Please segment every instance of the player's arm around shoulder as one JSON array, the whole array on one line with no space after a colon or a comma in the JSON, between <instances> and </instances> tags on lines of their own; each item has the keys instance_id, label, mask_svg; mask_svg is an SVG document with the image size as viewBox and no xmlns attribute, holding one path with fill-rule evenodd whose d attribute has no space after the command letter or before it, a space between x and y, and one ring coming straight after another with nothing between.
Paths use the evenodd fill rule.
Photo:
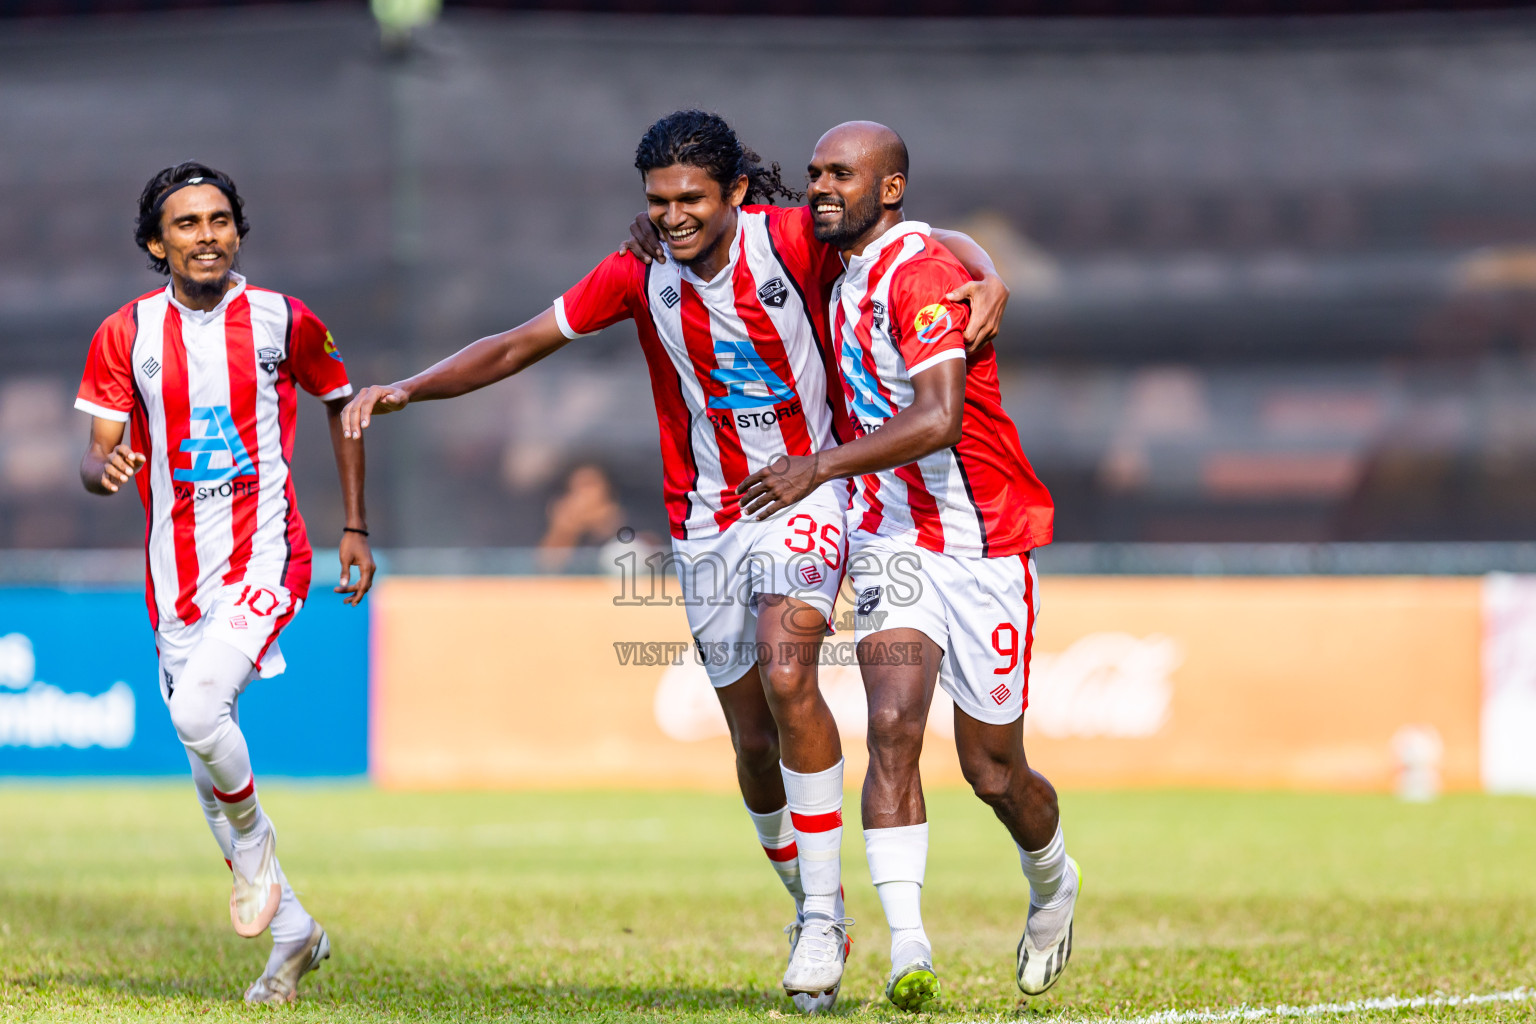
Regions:
<instances>
[{"instance_id":1,"label":"player's arm around shoulder","mask_svg":"<svg viewBox=\"0 0 1536 1024\"><path fill-rule=\"evenodd\" d=\"M930 237L958 260L972 279L960 283L944 297L950 301L967 303L970 309L969 321L964 331L967 351L975 351L996 338L1011 293L987 252L968 235L963 232L934 228Z\"/></svg>"}]
</instances>

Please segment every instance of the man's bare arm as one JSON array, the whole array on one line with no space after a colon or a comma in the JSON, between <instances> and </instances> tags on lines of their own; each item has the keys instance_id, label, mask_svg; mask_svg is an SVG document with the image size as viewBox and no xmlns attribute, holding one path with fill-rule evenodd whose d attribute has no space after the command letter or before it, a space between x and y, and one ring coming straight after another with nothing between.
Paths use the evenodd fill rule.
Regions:
<instances>
[{"instance_id":1,"label":"man's bare arm","mask_svg":"<svg viewBox=\"0 0 1536 1024\"><path fill-rule=\"evenodd\" d=\"M826 481L870 474L915 462L927 455L958 443L961 435L966 365L965 360L953 357L937 364L910 378L915 392L912 403L876 430L857 439L808 456L781 456L768 466L750 476L736 489L742 496L743 513L763 519L803 498Z\"/></svg>"},{"instance_id":2,"label":"man's bare arm","mask_svg":"<svg viewBox=\"0 0 1536 1024\"><path fill-rule=\"evenodd\" d=\"M999 331L1010 293L986 251L967 234L957 231L934 228L931 236L951 251L973 279L948 294L946 298L953 302L968 302L971 312L964 334L967 351L975 351L995 338Z\"/></svg>"},{"instance_id":3,"label":"man's bare arm","mask_svg":"<svg viewBox=\"0 0 1536 1024\"><path fill-rule=\"evenodd\" d=\"M377 569L368 540L365 501L365 452L361 437L347 438L342 428L342 416L346 399L336 399L326 403L329 431L341 485L346 527L339 539L340 581L334 592L348 595L344 604L357 605L371 587ZM359 574L356 582L351 581L354 566Z\"/></svg>"},{"instance_id":4,"label":"man's bare arm","mask_svg":"<svg viewBox=\"0 0 1536 1024\"><path fill-rule=\"evenodd\" d=\"M360 438L373 416L399 411L411 402L453 398L489 385L521 371L562 347L570 340L561 332L552 306L529 321L509 331L480 339L410 378L387 386L375 385L363 388L340 412L343 438Z\"/></svg>"},{"instance_id":5,"label":"man's bare arm","mask_svg":"<svg viewBox=\"0 0 1536 1024\"><path fill-rule=\"evenodd\" d=\"M146 457L123 442L126 431L126 423L93 416L88 445L80 466L82 483L88 492L101 495L116 493L145 463Z\"/></svg>"}]
</instances>

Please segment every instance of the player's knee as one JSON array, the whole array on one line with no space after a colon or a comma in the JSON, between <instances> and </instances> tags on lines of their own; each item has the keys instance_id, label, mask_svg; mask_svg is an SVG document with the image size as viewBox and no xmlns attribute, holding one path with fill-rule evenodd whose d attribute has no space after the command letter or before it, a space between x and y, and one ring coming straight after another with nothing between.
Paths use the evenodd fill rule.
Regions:
<instances>
[{"instance_id":1,"label":"player's knee","mask_svg":"<svg viewBox=\"0 0 1536 1024\"><path fill-rule=\"evenodd\" d=\"M994 805L1007 801L1016 789L1015 766L1010 758L996 757L992 753L983 751L962 754L961 759L962 774L977 797L990 805Z\"/></svg>"},{"instance_id":2,"label":"player's knee","mask_svg":"<svg viewBox=\"0 0 1536 1024\"><path fill-rule=\"evenodd\" d=\"M190 681L177 687L169 703L170 718L177 734L183 744L194 749L211 741L228 718L228 708L224 703L213 698L210 687Z\"/></svg>"},{"instance_id":3,"label":"player's knee","mask_svg":"<svg viewBox=\"0 0 1536 1024\"><path fill-rule=\"evenodd\" d=\"M803 665L792 660L777 662L761 669L765 687L773 700L780 704L797 702L817 692L817 675L814 665Z\"/></svg>"},{"instance_id":4,"label":"player's knee","mask_svg":"<svg viewBox=\"0 0 1536 1024\"><path fill-rule=\"evenodd\" d=\"M916 757L921 748L925 722L921 714L913 714L911 710L898 705L877 704L870 706L868 718L868 744L873 756L876 751L889 752L899 757Z\"/></svg>"}]
</instances>

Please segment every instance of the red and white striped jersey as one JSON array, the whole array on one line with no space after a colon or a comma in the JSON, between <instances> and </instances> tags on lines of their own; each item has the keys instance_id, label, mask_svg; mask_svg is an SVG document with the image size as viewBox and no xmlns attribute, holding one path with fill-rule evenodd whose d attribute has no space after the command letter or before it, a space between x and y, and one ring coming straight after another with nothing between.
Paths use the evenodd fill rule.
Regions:
<instances>
[{"instance_id":1,"label":"red and white striped jersey","mask_svg":"<svg viewBox=\"0 0 1536 1024\"><path fill-rule=\"evenodd\" d=\"M928 224L906 221L894 227L848 263L844 277L834 288L831 314L847 398L860 435L873 431L913 403L912 377L948 359L967 360L961 440L914 463L859 478L849 522L872 534L901 538L929 550L962 557L1011 557L1051 542L1054 512L1051 496L1036 477L1021 448L1016 427L1001 405L995 354L991 346L967 356L963 334L970 313L966 304L948 302L944 296L971 279L955 256L929 236Z\"/></svg>"},{"instance_id":2,"label":"red and white striped jersey","mask_svg":"<svg viewBox=\"0 0 1536 1024\"><path fill-rule=\"evenodd\" d=\"M125 305L104 322L93 337L75 407L96 417L130 423L130 444L148 460L135 477L146 512L147 596L151 620L157 630L197 622L220 586L246 582L282 585L300 600L306 598L313 558L288 471L295 438L296 384L325 401L347 396L352 390L340 355L326 326L299 300L251 286L235 274L236 285L211 312L194 311L176 301L169 286Z\"/></svg>"},{"instance_id":3,"label":"red and white striped jersey","mask_svg":"<svg viewBox=\"0 0 1536 1024\"><path fill-rule=\"evenodd\" d=\"M712 536L727 529L741 517L737 484L781 454L808 455L851 437L831 347L824 343L830 284L842 270L834 250L813 238L809 208L742 207L727 264L712 281L703 281L673 259L648 266L626 252L611 255L554 303L560 330L573 340L625 319L634 318L651 377L664 465L664 494L673 537L687 539Z\"/></svg>"}]
</instances>

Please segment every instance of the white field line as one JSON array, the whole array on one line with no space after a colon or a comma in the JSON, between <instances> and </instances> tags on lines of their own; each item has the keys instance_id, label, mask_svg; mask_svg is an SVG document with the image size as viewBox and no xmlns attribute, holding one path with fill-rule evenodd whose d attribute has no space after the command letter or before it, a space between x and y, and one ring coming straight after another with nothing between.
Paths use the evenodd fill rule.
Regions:
<instances>
[{"instance_id":1,"label":"white field line","mask_svg":"<svg viewBox=\"0 0 1536 1024\"><path fill-rule=\"evenodd\" d=\"M1536 1000L1536 988L1522 987L1510 990L1483 994L1456 995L1445 994L1411 997L1390 996L1337 1003L1323 1003L1294 1006L1285 1004L1269 1007L1254 1007L1242 1006L1225 1010L1168 1010L1135 1017L1101 1017L1084 1019L1081 1024L1216 1024L1229 1021L1253 1021L1274 1018L1309 1018L1340 1015L1370 1011L1388 1011L1501 1003L1518 1003Z\"/></svg>"}]
</instances>

